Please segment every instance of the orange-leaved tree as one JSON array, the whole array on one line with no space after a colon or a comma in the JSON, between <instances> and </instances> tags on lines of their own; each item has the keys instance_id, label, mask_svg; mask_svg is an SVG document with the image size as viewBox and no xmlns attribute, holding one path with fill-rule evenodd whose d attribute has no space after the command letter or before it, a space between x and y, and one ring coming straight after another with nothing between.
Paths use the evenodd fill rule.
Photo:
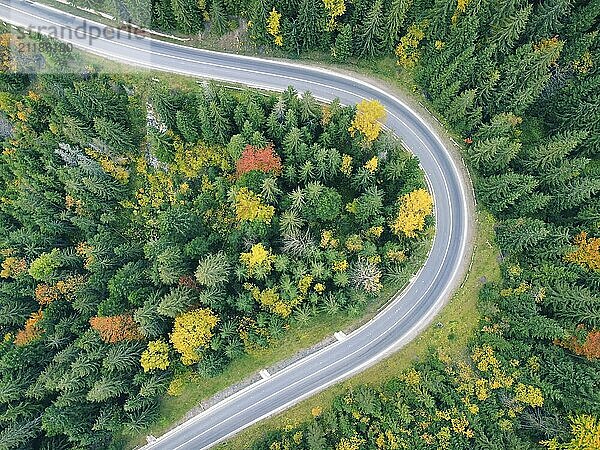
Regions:
<instances>
[{"instance_id":1,"label":"orange-leaved tree","mask_svg":"<svg viewBox=\"0 0 600 450\"><path fill-rule=\"evenodd\" d=\"M25 345L39 337L43 331L38 323L43 317L43 313L40 309L39 311L32 313L30 317L26 322L24 327L22 330L18 331L15 337L15 343L17 346L21 346Z\"/></svg>"},{"instance_id":2,"label":"orange-leaved tree","mask_svg":"<svg viewBox=\"0 0 600 450\"><path fill-rule=\"evenodd\" d=\"M127 340L141 340L143 337L136 323L131 315L123 314L122 315L99 317L92 317L89 322L92 328L97 331L104 342L110 343L114 343Z\"/></svg>"},{"instance_id":3,"label":"orange-leaved tree","mask_svg":"<svg viewBox=\"0 0 600 450\"><path fill-rule=\"evenodd\" d=\"M282 164L281 159L273 149L273 144L271 143L263 148L256 147L248 144L243 151L241 156L236 163L236 175L238 177L253 170L256 170L277 175L281 174L282 168Z\"/></svg>"},{"instance_id":4,"label":"orange-leaved tree","mask_svg":"<svg viewBox=\"0 0 600 450\"><path fill-rule=\"evenodd\" d=\"M600 359L600 330L593 330L588 332L583 343L576 336L557 342L560 345L569 349L578 355L584 356L588 359ZM579 325L578 330L584 330L583 325Z\"/></svg>"}]
</instances>

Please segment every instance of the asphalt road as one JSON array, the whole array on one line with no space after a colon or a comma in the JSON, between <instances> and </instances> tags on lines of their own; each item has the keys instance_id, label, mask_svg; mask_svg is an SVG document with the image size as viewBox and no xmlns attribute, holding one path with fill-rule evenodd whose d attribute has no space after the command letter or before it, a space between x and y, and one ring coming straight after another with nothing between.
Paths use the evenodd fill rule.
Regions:
<instances>
[{"instance_id":1,"label":"asphalt road","mask_svg":"<svg viewBox=\"0 0 600 450\"><path fill-rule=\"evenodd\" d=\"M397 98L374 86L338 73L299 65L195 49L146 38L134 37L123 32L116 35L100 25L45 7L20 0L0 0L0 18L7 22L53 35L95 54L136 66L234 82L281 91L291 84L299 91L311 91L315 97L326 100L338 98L345 104L354 104L363 99L376 99L384 105L388 114L386 125L402 138L406 146L419 158L435 200L436 234L427 262L405 290L397 294L375 318L348 336L231 396L162 436L155 443L145 446L147 450L198 449L210 447L269 415L279 412L321 390L366 368L411 340L439 311L463 276L468 246L470 219L470 201L461 172L436 134L415 112Z\"/></svg>"}]
</instances>

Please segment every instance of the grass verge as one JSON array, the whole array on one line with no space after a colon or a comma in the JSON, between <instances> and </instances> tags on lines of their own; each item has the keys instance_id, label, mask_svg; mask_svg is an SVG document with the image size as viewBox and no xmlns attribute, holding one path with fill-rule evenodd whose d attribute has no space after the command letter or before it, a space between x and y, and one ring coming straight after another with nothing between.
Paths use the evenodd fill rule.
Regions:
<instances>
[{"instance_id":1,"label":"grass verge","mask_svg":"<svg viewBox=\"0 0 600 450\"><path fill-rule=\"evenodd\" d=\"M363 307L351 311L345 310L335 312L315 310L306 320L300 320L300 316L290 323L289 328L267 348L261 348L240 357L231 362L220 375L213 378L194 375L185 383L181 395L174 397L165 395L160 406L159 417L145 433L160 436L184 418L188 412L192 411L205 401L227 388L248 379L263 369L289 359L331 337L333 333L340 330L349 333L371 319L384 306L388 303L393 295L407 285L410 277L423 265L432 241L433 229L428 228L427 237L420 252L414 255L413 259L409 260L405 277L396 284L386 284L378 296ZM145 443L144 435L122 439L124 448L133 448Z\"/></svg>"},{"instance_id":2,"label":"grass verge","mask_svg":"<svg viewBox=\"0 0 600 450\"><path fill-rule=\"evenodd\" d=\"M312 408L321 407L325 408L332 403L333 399L347 389L362 384L378 385L386 380L392 378L408 367L416 360L425 356L429 348L444 348L448 355L455 356L464 352L468 341L478 323L477 296L483 281L500 281L499 252L494 242L494 220L490 213L479 211L476 215L477 225L473 263L462 285L432 324L414 340L393 355L365 371L300 403L281 414L263 421L249 428L217 448L223 450L248 448L253 442L261 438L269 431L289 425L294 425L312 418L311 412Z\"/></svg>"},{"instance_id":3,"label":"grass verge","mask_svg":"<svg viewBox=\"0 0 600 450\"><path fill-rule=\"evenodd\" d=\"M291 323L289 329L269 347L257 350L232 361L220 375L212 378L195 376L185 383L182 394L176 397L165 396L162 401L158 420L145 432L158 437L183 419L190 410L194 409L202 402L223 390L244 380L256 373L261 369L269 367L319 343L339 330L349 332L371 319L381 307L385 305L398 290L397 286L388 285L382 291L379 296L364 309L357 310L353 316L346 311L331 313L318 313L305 322L295 321ZM142 436L127 440L124 444L124 448L133 448L146 442ZM414 272L425 262L420 260L415 266Z\"/></svg>"}]
</instances>

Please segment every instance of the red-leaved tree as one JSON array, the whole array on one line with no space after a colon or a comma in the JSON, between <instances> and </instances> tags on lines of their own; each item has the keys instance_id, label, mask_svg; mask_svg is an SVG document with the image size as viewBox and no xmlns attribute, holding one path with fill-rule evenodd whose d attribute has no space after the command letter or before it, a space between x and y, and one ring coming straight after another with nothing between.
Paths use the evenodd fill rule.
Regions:
<instances>
[{"instance_id":1,"label":"red-leaved tree","mask_svg":"<svg viewBox=\"0 0 600 450\"><path fill-rule=\"evenodd\" d=\"M254 170L258 170L267 173L272 173L276 175L281 174L282 168L281 158L276 154L271 143L264 148L260 148L248 145L245 148L236 164L236 175L239 177L248 172Z\"/></svg>"}]
</instances>

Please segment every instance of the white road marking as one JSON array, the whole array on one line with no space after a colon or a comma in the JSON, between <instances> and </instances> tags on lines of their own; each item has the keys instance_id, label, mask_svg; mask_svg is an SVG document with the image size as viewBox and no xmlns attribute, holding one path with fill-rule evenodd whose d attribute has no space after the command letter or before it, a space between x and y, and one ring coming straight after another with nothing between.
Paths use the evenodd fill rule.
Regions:
<instances>
[{"instance_id":1,"label":"white road marking","mask_svg":"<svg viewBox=\"0 0 600 450\"><path fill-rule=\"evenodd\" d=\"M347 335L342 331L339 331L334 333L334 337L335 337L337 341L344 341L347 339Z\"/></svg>"}]
</instances>

